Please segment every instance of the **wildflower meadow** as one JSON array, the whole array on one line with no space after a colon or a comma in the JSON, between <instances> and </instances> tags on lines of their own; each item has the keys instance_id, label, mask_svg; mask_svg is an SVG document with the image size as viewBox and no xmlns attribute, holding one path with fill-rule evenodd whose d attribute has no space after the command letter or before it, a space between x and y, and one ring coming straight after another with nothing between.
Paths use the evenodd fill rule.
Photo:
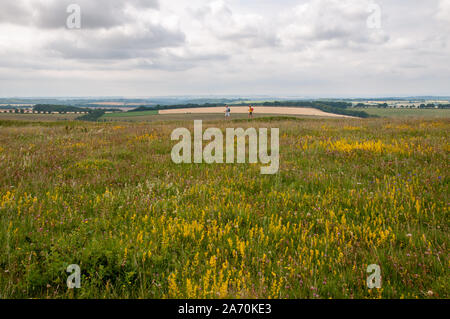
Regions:
<instances>
[{"instance_id":1,"label":"wildflower meadow","mask_svg":"<svg viewBox=\"0 0 450 319\"><path fill-rule=\"evenodd\" d=\"M260 174L261 164L176 164L171 159L171 131L180 127L193 128L193 121L154 122L150 123L20 122L0 121L0 298L337 298L449 298L450 283L449 234L449 120L417 118L325 119L269 117L251 120L203 121L203 127L217 127L224 131L229 127L279 128L279 171L272 175ZM368 289L366 268L373 263L381 268L381 288ZM79 265L81 272L81 288L68 289L68 265Z\"/></svg>"}]
</instances>

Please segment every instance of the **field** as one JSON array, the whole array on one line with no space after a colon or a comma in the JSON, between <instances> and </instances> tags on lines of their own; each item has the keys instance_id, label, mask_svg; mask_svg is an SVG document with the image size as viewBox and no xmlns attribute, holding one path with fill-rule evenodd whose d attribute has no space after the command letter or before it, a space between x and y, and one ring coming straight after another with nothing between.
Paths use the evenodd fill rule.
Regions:
<instances>
[{"instance_id":1,"label":"field","mask_svg":"<svg viewBox=\"0 0 450 319\"><path fill-rule=\"evenodd\" d=\"M157 111L144 111L140 112L132 112L116 113L112 113L106 114L103 116L105 119L112 118L117 118L136 117L147 116L158 115L159 112Z\"/></svg>"},{"instance_id":2,"label":"field","mask_svg":"<svg viewBox=\"0 0 450 319\"><path fill-rule=\"evenodd\" d=\"M170 155L174 143L170 139L171 131L181 126L192 130L194 114L186 118L175 114L177 122L115 122L109 123L0 121L0 298L450 298L448 197L449 191L449 118L379 118L373 119L257 118L252 121L241 119L230 121L202 116L205 127L275 127L280 128L280 170L277 175L265 176L259 174L259 164L173 164ZM366 284L366 267L376 263L382 268L382 288L370 290ZM68 290L66 267L71 264L79 264L82 271L81 289Z\"/></svg>"},{"instance_id":3,"label":"field","mask_svg":"<svg viewBox=\"0 0 450 319\"><path fill-rule=\"evenodd\" d=\"M257 106L259 107L254 107L254 114L288 115L307 116L314 116L338 118L346 118L349 116L327 113L314 108L298 107L261 107ZM198 108L176 109L162 110L158 113L162 115L171 114L224 114L225 109L220 107L207 107L205 108ZM248 107L236 106L231 106L231 114L248 114Z\"/></svg>"},{"instance_id":4,"label":"field","mask_svg":"<svg viewBox=\"0 0 450 319\"><path fill-rule=\"evenodd\" d=\"M0 113L0 121L4 120L21 121L42 121L47 122L67 120L74 120L81 115L77 114L26 114L4 113Z\"/></svg>"},{"instance_id":5,"label":"field","mask_svg":"<svg viewBox=\"0 0 450 319\"><path fill-rule=\"evenodd\" d=\"M117 122L178 122L193 121L199 117L204 120L211 121L217 121L225 119L223 114L200 114L202 115L195 114L171 114L161 115L152 111L147 111L145 112L136 112L121 114L122 113L113 114L116 116L110 116L111 114L105 114L101 119L102 121ZM232 118L235 119L247 119L249 116L242 114L234 114ZM268 115L255 115L255 117L265 117ZM141 113L136 116L134 113Z\"/></svg>"},{"instance_id":6,"label":"field","mask_svg":"<svg viewBox=\"0 0 450 319\"><path fill-rule=\"evenodd\" d=\"M360 111L364 111L371 115L374 115L382 117L396 117L405 118L412 117L433 118L440 118L445 117L450 118L450 109L395 109L385 108L387 109L381 108L354 108L354 110Z\"/></svg>"},{"instance_id":7,"label":"field","mask_svg":"<svg viewBox=\"0 0 450 319\"><path fill-rule=\"evenodd\" d=\"M220 107L213 107L211 108L199 108L179 109L155 111L146 111L121 113L105 114L102 118L102 120L109 121L148 122L163 121L177 121L190 119L194 120L199 116L206 120L221 120L224 116L224 108ZM255 107L254 118L266 117L268 115L287 115L297 117L304 117L306 116L315 118L322 117L346 117L346 116L328 113L323 112L319 110L310 108L268 107ZM248 117L248 107L242 107L232 106L231 109L232 119L244 119Z\"/></svg>"}]
</instances>

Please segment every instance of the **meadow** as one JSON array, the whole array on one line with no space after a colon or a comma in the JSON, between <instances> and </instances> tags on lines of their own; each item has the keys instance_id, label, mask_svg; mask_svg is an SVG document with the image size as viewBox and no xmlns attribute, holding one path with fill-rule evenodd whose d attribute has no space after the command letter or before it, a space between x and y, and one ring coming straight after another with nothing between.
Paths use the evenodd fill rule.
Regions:
<instances>
[{"instance_id":1,"label":"meadow","mask_svg":"<svg viewBox=\"0 0 450 319\"><path fill-rule=\"evenodd\" d=\"M202 114L155 114L153 110L148 112L135 112L138 113L142 113L136 116L134 113L128 113L106 114L100 118L100 121L113 122L162 122L166 123L171 122L176 122L180 123L190 121L192 122L197 119L201 119L205 121L224 121L224 114L219 114L215 113L209 114L206 113ZM243 120L248 119L248 114L232 114L232 120ZM266 114L254 114L253 117L256 118L266 118L269 116ZM296 118L304 118L304 116L289 116ZM319 117L310 116L310 118L317 118Z\"/></svg>"},{"instance_id":2,"label":"meadow","mask_svg":"<svg viewBox=\"0 0 450 319\"><path fill-rule=\"evenodd\" d=\"M433 118L444 118L442 117L450 118L450 109L402 109L380 108L370 107L368 108L354 108L354 110L359 111L364 111L371 115L382 117L388 117L392 118L393 117L406 118L410 117Z\"/></svg>"},{"instance_id":3,"label":"meadow","mask_svg":"<svg viewBox=\"0 0 450 319\"><path fill-rule=\"evenodd\" d=\"M0 121L0 298L449 298L450 283L449 234L449 118L416 118L334 119L263 117L250 121L243 118L226 122L221 118L205 118L204 127L280 128L280 170L276 176L259 175L260 164L173 164L170 157L172 130L179 127L193 128L191 119L177 117L167 122L123 122L89 123L69 121L54 122ZM366 270L369 264L379 264L382 272L382 289L367 289ZM66 267L77 263L82 270L81 289L68 290Z\"/></svg>"},{"instance_id":4,"label":"meadow","mask_svg":"<svg viewBox=\"0 0 450 319\"><path fill-rule=\"evenodd\" d=\"M136 117L150 116L154 115L158 115L159 112L157 111L141 111L139 112L133 112L113 113L108 113L103 116L104 119L117 118Z\"/></svg>"},{"instance_id":5,"label":"meadow","mask_svg":"<svg viewBox=\"0 0 450 319\"><path fill-rule=\"evenodd\" d=\"M81 115L77 114L30 114L4 113L0 113L0 121L7 121L5 120L14 121L36 121L49 122L69 120L74 120Z\"/></svg>"}]
</instances>

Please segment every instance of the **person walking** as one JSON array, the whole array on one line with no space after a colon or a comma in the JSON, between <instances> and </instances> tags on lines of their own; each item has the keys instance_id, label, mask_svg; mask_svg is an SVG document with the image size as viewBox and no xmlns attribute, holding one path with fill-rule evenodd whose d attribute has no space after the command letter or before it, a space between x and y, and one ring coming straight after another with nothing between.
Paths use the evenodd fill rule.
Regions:
<instances>
[{"instance_id":1,"label":"person walking","mask_svg":"<svg viewBox=\"0 0 450 319\"><path fill-rule=\"evenodd\" d=\"M249 108L248 113L249 111L249 118L253 118L253 115L254 109L250 104Z\"/></svg>"},{"instance_id":2,"label":"person walking","mask_svg":"<svg viewBox=\"0 0 450 319\"><path fill-rule=\"evenodd\" d=\"M231 117L231 110L229 106L227 105L226 104L225 117L227 119Z\"/></svg>"}]
</instances>

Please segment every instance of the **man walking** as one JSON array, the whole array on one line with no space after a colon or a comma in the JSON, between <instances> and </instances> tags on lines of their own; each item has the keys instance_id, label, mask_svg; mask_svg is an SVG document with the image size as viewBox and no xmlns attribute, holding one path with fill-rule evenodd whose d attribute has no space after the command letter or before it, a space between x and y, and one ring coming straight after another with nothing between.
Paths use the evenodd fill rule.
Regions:
<instances>
[{"instance_id":1,"label":"man walking","mask_svg":"<svg viewBox=\"0 0 450 319\"><path fill-rule=\"evenodd\" d=\"M231 110L229 106L227 105L226 104L225 117L227 119L231 117Z\"/></svg>"}]
</instances>

